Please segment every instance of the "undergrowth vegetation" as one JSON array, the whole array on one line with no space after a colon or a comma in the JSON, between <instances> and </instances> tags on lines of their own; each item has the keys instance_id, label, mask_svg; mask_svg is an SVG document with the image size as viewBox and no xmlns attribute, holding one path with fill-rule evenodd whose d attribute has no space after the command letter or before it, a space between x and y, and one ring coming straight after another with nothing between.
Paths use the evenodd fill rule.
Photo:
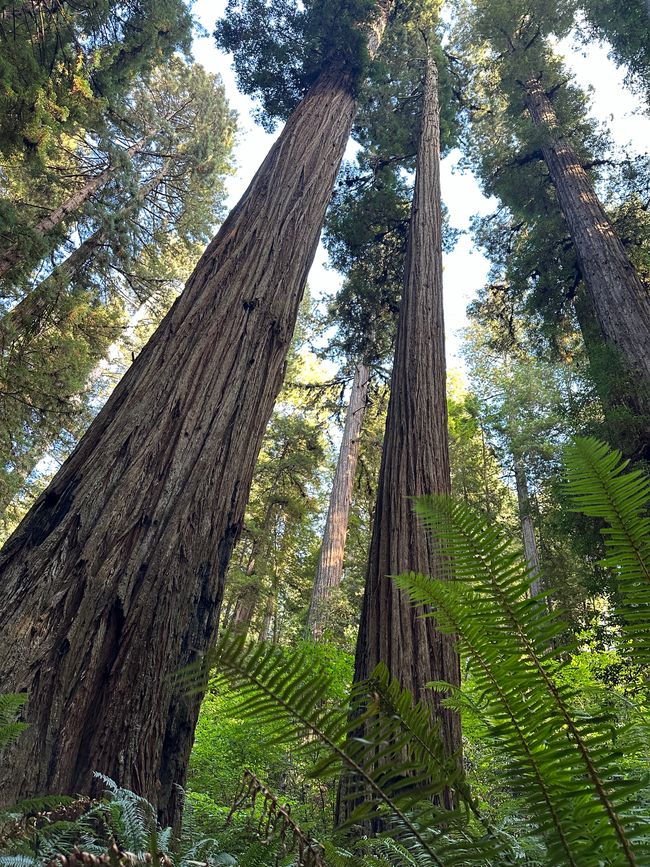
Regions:
<instances>
[{"instance_id":1,"label":"undergrowth vegetation","mask_svg":"<svg viewBox=\"0 0 650 867\"><path fill-rule=\"evenodd\" d=\"M105 778L106 799L23 805L2 816L2 865L17 867L92 856L110 863L240 863L500 865L640 865L650 863L648 757L650 743L645 666L650 647L650 553L648 508L650 481L640 470L629 470L619 454L596 441L582 438L565 450L570 506L599 520L616 592L607 632L585 631L571 644L557 640L566 633L561 615L549 609L545 593L530 597L531 571L509 538L465 504L439 496L420 499L414 507L449 563L454 581L407 573L393 580L443 630L455 634L465 670L461 689L431 683L463 717L463 755L448 756L426 706L414 702L383 665L350 692L351 658L332 647L305 642L292 650L225 631L208 658L177 675L178 686L188 690L209 687L197 735L188 784L185 826L179 837L158 826L153 807ZM0 735L4 744L20 735L19 711L25 696L3 696ZM443 791L454 792L454 810L442 809ZM336 826L337 793L347 820ZM631 660L626 677L611 677Z\"/></svg>"}]
</instances>

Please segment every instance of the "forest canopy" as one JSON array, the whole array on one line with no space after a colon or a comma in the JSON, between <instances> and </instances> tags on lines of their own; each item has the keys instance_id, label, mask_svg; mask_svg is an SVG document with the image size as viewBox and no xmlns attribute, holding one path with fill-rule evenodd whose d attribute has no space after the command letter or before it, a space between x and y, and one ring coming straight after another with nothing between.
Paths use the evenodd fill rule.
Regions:
<instances>
[{"instance_id":1,"label":"forest canopy","mask_svg":"<svg viewBox=\"0 0 650 867\"><path fill-rule=\"evenodd\" d=\"M648 675L650 644L650 154L644 151L650 130L650 11L643 0L615 4L592 0L227 0L216 7L182 0L0 0L0 739L0 867L292 865L309 867L643 865L649 863Z\"/></svg>"}]
</instances>

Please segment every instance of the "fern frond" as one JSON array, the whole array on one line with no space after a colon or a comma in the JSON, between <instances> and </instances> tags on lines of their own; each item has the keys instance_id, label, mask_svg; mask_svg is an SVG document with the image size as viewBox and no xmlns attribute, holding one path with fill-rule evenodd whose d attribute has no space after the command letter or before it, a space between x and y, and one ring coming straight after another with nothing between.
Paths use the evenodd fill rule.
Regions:
<instances>
[{"instance_id":1,"label":"fern frond","mask_svg":"<svg viewBox=\"0 0 650 867\"><path fill-rule=\"evenodd\" d=\"M18 721L18 717L28 698L27 693L5 693L0 695L0 751L16 740L28 724Z\"/></svg>"},{"instance_id":2,"label":"fern frond","mask_svg":"<svg viewBox=\"0 0 650 867\"><path fill-rule=\"evenodd\" d=\"M346 794L356 805L346 824L379 820L411 847L426 853L430 864L448 866L469 863L466 852L473 847L473 855L490 850L490 842L474 839L467 831L466 810L447 811L435 806L432 798L461 779L456 762L446 759L428 712L390 679L385 669L378 669L368 683L354 685L351 715L349 707L332 706L327 700L331 679L300 649L289 655L273 644L246 644L241 636L224 631L212 653L200 664L183 673L179 682L197 686L206 684L206 668L215 670L211 684L216 690L224 680L240 693L234 712L241 718L263 718L270 731L270 742L285 741L298 751L313 750L316 742L322 747L312 774L322 777L344 777ZM438 828L444 827L449 839L443 837Z\"/></svg>"},{"instance_id":3,"label":"fern frond","mask_svg":"<svg viewBox=\"0 0 650 867\"><path fill-rule=\"evenodd\" d=\"M572 498L575 511L604 520L607 525L601 529L608 555L602 563L612 570L620 597L619 612L623 618L623 634L629 641L636 660L645 665L650 664L650 518L647 513L650 502L650 479L642 470L628 470L629 461L623 460L620 451L610 449L607 445L592 438L579 438L565 449L565 458L568 474L567 489Z\"/></svg>"},{"instance_id":4,"label":"fern frond","mask_svg":"<svg viewBox=\"0 0 650 867\"><path fill-rule=\"evenodd\" d=\"M637 781L619 782L617 756L611 742L612 717L597 718L575 713L571 689L557 683L553 673L559 668L551 641L564 627L556 616L541 611L538 601L527 598L530 579L525 561L493 526L462 503L455 503L444 497L429 497L417 502L417 510L426 526L435 533L442 555L451 562L456 581L439 581L416 575L399 576L397 583L418 604L431 607L440 629L458 635L463 648L473 661L476 680L489 709L494 737L517 763L520 776L515 785L527 801L554 858L577 867L604 862L637 864L634 846L641 851L647 846L633 808Z\"/></svg>"}]
</instances>

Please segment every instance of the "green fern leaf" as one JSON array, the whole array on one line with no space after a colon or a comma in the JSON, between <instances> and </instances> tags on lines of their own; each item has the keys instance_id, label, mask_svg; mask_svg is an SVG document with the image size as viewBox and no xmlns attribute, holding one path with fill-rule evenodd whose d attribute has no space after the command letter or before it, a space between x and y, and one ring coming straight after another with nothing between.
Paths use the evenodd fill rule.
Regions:
<instances>
[{"instance_id":1,"label":"green fern leaf","mask_svg":"<svg viewBox=\"0 0 650 867\"><path fill-rule=\"evenodd\" d=\"M623 619L623 634L629 641L636 660L645 665L650 664L650 518L647 513L650 502L650 478L640 470L629 470L629 461L622 459L621 453L592 438L580 438L566 448L565 459L569 476L567 488L573 500L575 510L606 521L606 526L602 528L607 554L603 564L610 568L616 580L620 599L619 611Z\"/></svg>"}]
</instances>

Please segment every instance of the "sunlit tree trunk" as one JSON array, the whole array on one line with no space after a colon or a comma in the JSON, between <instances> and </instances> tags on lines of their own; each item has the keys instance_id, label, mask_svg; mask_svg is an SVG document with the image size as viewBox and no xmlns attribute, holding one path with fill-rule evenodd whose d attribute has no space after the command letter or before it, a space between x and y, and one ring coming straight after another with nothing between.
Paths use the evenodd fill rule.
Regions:
<instances>
[{"instance_id":1,"label":"sunlit tree trunk","mask_svg":"<svg viewBox=\"0 0 650 867\"><path fill-rule=\"evenodd\" d=\"M74 249L60 264L14 306L0 318L0 352L5 352L10 342L17 340L22 343L32 329L41 328L43 318L51 309L55 308L61 295L69 290L71 282L77 273L89 263L106 242L106 229L100 226ZM116 223L120 223L136 213L149 195L157 189L168 173L171 161L167 160L147 183L143 184L139 190L115 216Z\"/></svg>"},{"instance_id":2,"label":"sunlit tree trunk","mask_svg":"<svg viewBox=\"0 0 650 867\"><path fill-rule=\"evenodd\" d=\"M540 578L540 562L534 524L531 512L530 496L526 471L523 460L515 456L514 471L517 497L524 552L530 575L533 580L531 587L531 595L536 595L543 590Z\"/></svg>"},{"instance_id":3,"label":"sunlit tree trunk","mask_svg":"<svg viewBox=\"0 0 650 867\"><path fill-rule=\"evenodd\" d=\"M227 566L241 527L256 459L281 381L297 312L355 110L353 73L335 65L324 71L292 115L244 195L202 257L179 298L111 396L76 449L0 553L0 573L4 594L0 622L0 682L5 691L28 691L27 731L4 758L0 772L0 799L4 805L26 794L89 792L93 770L101 771L157 803L162 822L176 820L201 698L173 685L169 675L202 656L215 635Z\"/></svg>"},{"instance_id":4,"label":"sunlit tree trunk","mask_svg":"<svg viewBox=\"0 0 650 867\"><path fill-rule=\"evenodd\" d=\"M321 638L327 619L327 605L333 591L340 586L343 573L345 548L353 490L360 445L360 436L368 398L369 380L370 371L367 365L360 363L355 370L336 470L333 481L323 539L307 618L306 635L315 640Z\"/></svg>"},{"instance_id":5,"label":"sunlit tree trunk","mask_svg":"<svg viewBox=\"0 0 650 867\"><path fill-rule=\"evenodd\" d=\"M539 78L531 78L523 82L527 109L535 125L543 131L542 153L557 193L558 202L566 220L596 320L605 343L620 357L625 378L624 389L631 394L631 409L642 417L645 428L650 429L650 294L635 270L622 243L596 195L592 184L576 153L561 132L555 110ZM645 443L643 451L647 453L650 444Z\"/></svg>"},{"instance_id":6,"label":"sunlit tree trunk","mask_svg":"<svg viewBox=\"0 0 650 867\"><path fill-rule=\"evenodd\" d=\"M442 276L441 213L439 163L440 140L437 71L433 57L428 58L422 119L402 300L400 310L390 396L366 584L356 653L355 680L365 679L382 660L403 686L430 706L434 716L440 720L442 737L450 754L460 748L460 723L458 714L441 706L441 695L426 687L432 681L460 682L459 662L452 638L436 632L434 618L421 618L422 613L392 583L389 576L412 570L437 577L448 577L448 567L440 561L435 544L414 516L412 498L423 494L450 494Z\"/></svg>"}]
</instances>

